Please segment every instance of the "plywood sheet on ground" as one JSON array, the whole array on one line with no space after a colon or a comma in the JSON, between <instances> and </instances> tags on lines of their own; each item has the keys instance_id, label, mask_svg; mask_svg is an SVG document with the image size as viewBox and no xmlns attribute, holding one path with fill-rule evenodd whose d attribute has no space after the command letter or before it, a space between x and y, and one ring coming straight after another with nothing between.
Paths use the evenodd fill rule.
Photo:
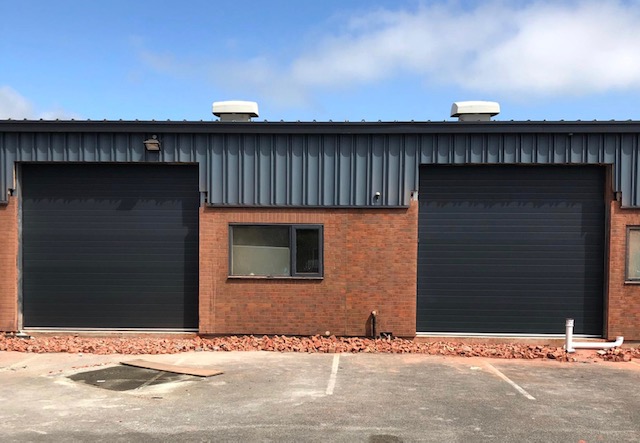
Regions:
<instances>
[{"instance_id":1,"label":"plywood sheet on ground","mask_svg":"<svg viewBox=\"0 0 640 443\"><path fill-rule=\"evenodd\" d=\"M149 361L140 359L122 362L120 364L131 366L156 370L161 371L204 377L208 377L222 374L224 372L216 369L208 369L189 367Z\"/></svg>"}]
</instances>

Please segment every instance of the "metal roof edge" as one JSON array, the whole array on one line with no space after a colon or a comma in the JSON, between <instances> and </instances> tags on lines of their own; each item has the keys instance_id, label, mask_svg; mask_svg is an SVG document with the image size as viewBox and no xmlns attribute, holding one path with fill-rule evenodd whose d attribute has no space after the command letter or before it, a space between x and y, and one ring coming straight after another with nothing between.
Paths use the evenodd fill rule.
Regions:
<instances>
[{"instance_id":1,"label":"metal roof edge","mask_svg":"<svg viewBox=\"0 0 640 443\"><path fill-rule=\"evenodd\" d=\"M255 204L230 204L210 203L206 202L202 207L214 209L227 209L231 210L236 209L265 210L269 210L273 209L284 210L351 210L355 209L360 210L406 210L410 208L410 205L385 205L381 204L375 205L325 205L327 206L319 205L291 204L263 204L259 205Z\"/></svg>"},{"instance_id":2,"label":"metal roof edge","mask_svg":"<svg viewBox=\"0 0 640 443\"><path fill-rule=\"evenodd\" d=\"M97 132L110 133L117 132L140 133L192 133L215 134L236 133L259 134L418 134L523 133L640 133L640 121L506 121L472 122L445 121L441 122L276 122L265 121L261 122L177 121L155 121L73 120L0 120L0 132L47 132L52 133Z\"/></svg>"}]
</instances>

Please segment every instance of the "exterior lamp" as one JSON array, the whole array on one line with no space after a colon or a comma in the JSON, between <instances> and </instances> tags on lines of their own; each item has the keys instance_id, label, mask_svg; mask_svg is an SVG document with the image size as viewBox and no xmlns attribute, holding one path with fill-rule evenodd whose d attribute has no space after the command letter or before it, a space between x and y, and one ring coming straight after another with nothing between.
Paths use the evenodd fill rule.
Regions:
<instances>
[{"instance_id":1,"label":"exterior lamp","mask_svg":"<svg viewBox=\"0 0 640 443\"><path fill-rule=\"evenodd\" d=\"M145 148L149 151L159 151L160 149L160 143L158 139L157 135L152 135L152 137L144 141Z\"/></svg>"}]
</instances>

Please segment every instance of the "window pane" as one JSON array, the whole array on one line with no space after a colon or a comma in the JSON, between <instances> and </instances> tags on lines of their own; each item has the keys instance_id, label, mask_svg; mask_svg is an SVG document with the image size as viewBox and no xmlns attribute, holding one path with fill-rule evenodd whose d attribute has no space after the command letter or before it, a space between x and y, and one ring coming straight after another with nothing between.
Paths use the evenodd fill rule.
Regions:
<instances>
[{"instance_id":1,"label":"window pane","mask_svg":"<svg viewBox=\"0 0 640 443\"><path fill-rule=\"evenodd\" d=\"M313 273L318 274L320 271L320 233L318 229L306 229L296 228L296 273Z\"/></svg>"},{"instance_id":2,"label":"window pane","mask_svg":"<svg viewBox=\"0 0 640 443\"><path fill-rule=\"evenodd\" d=\"M632 279L640 279L640 229L633 229L628 231L628 261L627 278Z\"/></svg>"},{"instance_id":3,"label":"window pane","mask_svg":"<svg viewBox=\"0 0 640 443\"><path fill-rule=\"evenodd\" d=\"M289 228L285 226L233 226L232 262L232 275L290 276L290 268Z\"/></svg>"},{"instance_id":4,"label":"window pane","mask_svg":"<svg viewBox=\"0 0 640 443\"><path fill-rule=\"evenodd\" d=\"M233 226L233 245L264 246L289 247L289 226Z\"/></svg>"}]
</instances>

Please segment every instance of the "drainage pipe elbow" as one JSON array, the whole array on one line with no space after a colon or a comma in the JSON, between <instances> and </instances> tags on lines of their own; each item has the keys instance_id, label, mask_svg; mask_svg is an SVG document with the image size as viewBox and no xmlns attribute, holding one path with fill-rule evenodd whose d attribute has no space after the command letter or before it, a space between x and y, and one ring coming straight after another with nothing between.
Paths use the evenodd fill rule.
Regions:
<instances>
[{"instance_id":1,"label":"drainage pipe elbow","mask_svg":"<svg viewBox=\"0 0 640 443\"><path fill-rule=\"evenodd\" d=\"M609 349L623 345L624 337L618 336L614 342L572 342L571 347L573 350L578 349ZM570 351L567 349L568 353L573 351Z\"/></svg>"},{"instance_id":2,"label":"drainage pipe elbow","mask_svg":"<svg viewBox=\"0 0 640 443\"><path fill-rule=\"evenodd\" d=\"M574 319L566 319L566 325L565 346L565 351L572 354L577 349L609 349L621 346L625 338L619 335L614 342L573 342L573 335Z\"/></svg>"}]
</instances>

